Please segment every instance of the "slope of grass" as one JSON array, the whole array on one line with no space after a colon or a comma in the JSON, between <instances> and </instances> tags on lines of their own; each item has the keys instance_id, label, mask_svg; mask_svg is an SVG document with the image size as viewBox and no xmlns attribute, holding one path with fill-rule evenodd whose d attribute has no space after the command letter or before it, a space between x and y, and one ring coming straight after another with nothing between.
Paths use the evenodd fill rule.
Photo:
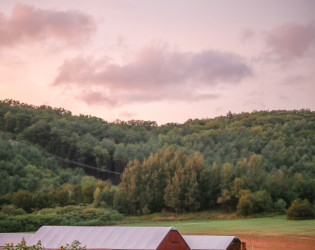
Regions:
<instances>
[{"instance_id":1,"label":"slope of grass","mask_svg":"<svg viewBox=\"0 0 315 250\"><path fill-rule=\"evenodd\" d=\"M286 220L286 216L282 215L278 216L263 218L237 219L197 220L171 221L152 221L140 222L128 224L124 224L124 226L174 226L183 234L211 234L224 235L257 234L261 235L278 234L285 234L304 235L315 236L315 220L310 220L296 221Z\"/></svg>"}]
</instances>

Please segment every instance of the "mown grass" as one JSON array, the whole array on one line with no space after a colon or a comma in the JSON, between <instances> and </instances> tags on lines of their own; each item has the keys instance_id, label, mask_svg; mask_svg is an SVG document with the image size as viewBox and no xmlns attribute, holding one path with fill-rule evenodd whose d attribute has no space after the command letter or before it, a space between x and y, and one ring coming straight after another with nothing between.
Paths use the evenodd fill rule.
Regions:
<instances>
[{"instance_id":1,"label":"mown grass","mask_svg":"<svg viewBox=\"0 0 315 250\"><path fill-rule=\"evenodd\" d=\"M207 234L226 235L255 234L264 235L285 234L304 235L315 236L315 220L305 220L297 221L287 220L285 215L280 215L271 217L261 218L235 219L224 219L184 220L176 221L178 220L168 221L148 221L136 222L128 224L124 224L124 226L174 226L183 234Z\"/></svg>"}]
</instances>

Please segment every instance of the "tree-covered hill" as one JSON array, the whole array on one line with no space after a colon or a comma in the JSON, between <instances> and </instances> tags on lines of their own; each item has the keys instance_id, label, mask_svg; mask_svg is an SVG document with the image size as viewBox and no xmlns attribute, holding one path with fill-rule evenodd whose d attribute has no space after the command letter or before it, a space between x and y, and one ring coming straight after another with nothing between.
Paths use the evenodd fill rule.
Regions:
<instances>
[{"instance_id":1,"label":"tree-covered hill","mask_svg":"<svg viewBox=\"0 0 315 250\"><path fill-rule=\"evenodd\" d=\"M27 141L33 145L37 145L51 153L62 157L102 168L114 170L121 172L130 160L137 159L141 161L159 149L173 145L177 148L185 148L192 154L197 151L202 152L206 165L229 162L234 164L239 160L254 154L261 154L265 159L264 165L268 170L277 169L283 166L297 167L302 165L305 171L305 162L312 162L314 151L315 112L307 110L293 111L262 111L250 113L235 114L229 113L225 116L218 117L213 119L189 120L183 124L170 123L158 127L156 122L132 120L127 122L119 121L112 123L107 122L99 118L84 115L74 116L70 112L61 108L57 109L46 106L37 107L10 100L0 101L0 130L7 133L14 139Z\"/></svg>"},{"instance_id":2,"label":"tree-covered hill","mask_svg":"<svg viewBox=\"0 0 315 250\"><path fill-rule=\"evenodd\" d=\"M74 166L60 159L65 159L96 167L101 170L107 170L123 173L122 182L114 191L110 204L121 211L128 213L144 213L164 210L185 211L220 207L229 210L244 208L246 213L263 211L286 207L295 199L305 199L314 203L315 192L315 112L310 110L278 111L260 111L249 113L234 114L230 112L226 115L211 119L201 119L189 120L183 124L171 123L158 126L156 122L139 120L108 122L96 117L82 115L74 116L67 110L45 106L38 107L11 100L0 101L0 185L6 187L1 190L2 200L7 202L19 189L38 192L51 192L55 190L65 191L65 185L82 185L82 178L88 179L81 170L68 168ZM92 184L90 179L92 198L86 202L102 202L102 191L105 185ZM119 175L107 174L100 175L98 171L87 171L87 173L104 179L108 178L115 184L119 182ZM69 196L75 189L68 189ZM94 194L98 188L101 195ZM63 204L71 203L71 199Z\"/></svg>"}]
</instances>

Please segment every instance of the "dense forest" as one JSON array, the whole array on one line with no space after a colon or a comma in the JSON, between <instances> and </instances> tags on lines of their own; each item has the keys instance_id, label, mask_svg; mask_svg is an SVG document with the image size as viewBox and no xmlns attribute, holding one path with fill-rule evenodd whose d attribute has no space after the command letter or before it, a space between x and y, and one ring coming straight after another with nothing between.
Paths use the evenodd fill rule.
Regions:
<instances>
[{"instance_id":1,"label":"dense forest","mask_svg":"<svg viewBox=\"0 0 315 250\"><path fill-rule=\"evenodd\" d=\"M135 215L163 211L183 212L210 209L223 209L229 211L236 211L243 215L268 211L284 211L294 201L309 205L315 202L315 112L309 110L279 111L258 111L250 113L234 114L230 112L226 115L211 119L201 119L189 120L182 124L172 123L158 126L156 122L139 120L107 122L100 118L83 115L76 116L61 108L54 108L47 106L32 106L12 100L0 101L0 195L1 209L0 216L19 214L32 213L51 208L92 204L94 208L105 208L117 210L121 213Z\"/></svg>"}]
</instances>

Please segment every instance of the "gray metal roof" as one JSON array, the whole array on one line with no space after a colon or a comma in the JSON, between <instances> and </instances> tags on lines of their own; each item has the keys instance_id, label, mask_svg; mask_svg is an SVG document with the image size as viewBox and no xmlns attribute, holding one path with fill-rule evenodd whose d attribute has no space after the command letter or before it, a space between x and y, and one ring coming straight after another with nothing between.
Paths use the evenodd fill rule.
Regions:
<instances>
[{"instance_id":1,"label":"gray metal roof","mask_svg":"<svg viewBox=\"0 0 315 250\"><path fill-rule=\"evenodd\" d=\"M103 227L71 226L43 226L35 233L31 239L27 241L27 245L35 245L40 239L43 247L53 249L58 249L61 245L70 244L77 239L81 244L81 246L87 245L87 249L140 249L147 250L156 249L170 230L176 230L176 228L168 227Z\"/></svg>"},{"instance_id":2,"label":"gray metal roof","mask_svg":"<svg viewBox=\"0 0 315 250\"><path fill-rule=\"evenodd\" d=\"M227 248L231 243L234 239L238 239L238 237L234 236L214 236L194 235L183 235L184 239L191 249L192 250L226 250Z\"/></svg>"},{"instance_id":3,"label":"gray metal roof","mask_svg":"<svg viewBox=\"0 0 315 250\"><path fill-rule=\"evenodd\" d=\"M22 241L22 237L23 238L27 241L34 235L31 233L0 233L0 246L6 246L4 245L9 244L14 243L12 244L16 245Z\"/></svg>"}]
</instances>

